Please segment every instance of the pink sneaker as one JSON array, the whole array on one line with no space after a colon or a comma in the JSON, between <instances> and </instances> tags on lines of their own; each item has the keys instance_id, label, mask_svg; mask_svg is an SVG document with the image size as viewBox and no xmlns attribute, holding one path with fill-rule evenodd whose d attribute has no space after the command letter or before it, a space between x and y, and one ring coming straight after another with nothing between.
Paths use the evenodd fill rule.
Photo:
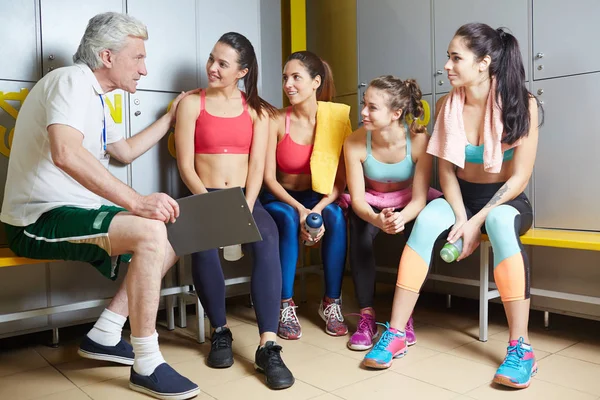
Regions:
<instances>
[{"instance_id":1,"label":"pink sneaker","mask_svg":"<svg viewBox=\"0 0 600 400\"><path fill-rule=\"evenodd\" d=\"M325 297L321 300L318 312L321 317L326 323L326 333L333 336L345 336L348 332L348 328L344 321L344 318L341 311L341 299L332 299Z\"/></svg>"},{"instance_id":2,"label":"pink sneaker","mask_svg":"<svg viewBox=\"0 0 600 400\"><path fill-rule=\"evenodd\" d=\"M348 348L352 350L361 351L368 350L373 346L373 342L378 336L378 332L374 312L371 307L372 315L364 312L357 314L348 314L351 315L358 315L360 318L357 325L357 330L350 338L347 344Z\"/></svg>"},{"instance_id":3,"label":"pink sneaker","mask_svg":"<svg viewBox=\"0 0 600 400\"><path fill-rule=\"evenodd\" d=\"M408 346L412 346L413 345L417 342L414 330L412 314L406 325L405 330L406 341Z\"/></svg>"}]
</instances>

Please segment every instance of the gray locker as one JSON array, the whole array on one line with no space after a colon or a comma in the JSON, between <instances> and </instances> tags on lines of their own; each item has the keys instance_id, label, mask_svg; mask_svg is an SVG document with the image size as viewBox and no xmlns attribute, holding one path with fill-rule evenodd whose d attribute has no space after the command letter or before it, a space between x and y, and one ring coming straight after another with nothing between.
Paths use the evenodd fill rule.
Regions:
<instances>
[{"instance_id":1,"label":"gray locker","mask_svg":"<svg viewBox=\"0 0 600 400\"><path fill-rule=\"evenodd\" d=\"M596 71L600 71L600 55L598 51L598 37L600 37L600 25L597 20L600 15L600 3L596 0L578 0L567 5L563 0L533 0L533 38L534 80Z\"/></svg>"},{"instance_id":2,"label":"gray locker","mask_svg":"<svg viewBox=\"0 0 600 400\"><path fill-rule=\"evenodd\" d=\"M178 0L176 8L172 3L161 0L129 0L127 4L128 13L146 24L149 37L145 44L147 55L146 63L148 75L140 80L138 89L176 92L198 88L198 72L196 18L197 13L195 0Z\"/></svg>"},{"instance_id":3,"label":"gray locker","mask_svg":"<svg viewBox=\"0 0 600 400\"><path fill-rule=\"evenodd\" d=\"M12 1L8 0L0 0L0 8L4 17L0 29L0 55L0 79L23 81L37 81L40 76L40 66L38 32L39 24L37 23L36 8L37 1L29 0Z\"/></svg>"},{"instance_id":4,"label":"gray locker","mask_svg":"<svg viewBox=\"0 0 600 400\"><path fill-rule=\"evenodd\" d=\"M170 133L162 138L159 142L131 164L132 176L131 186L140 194L147 195L157 192L162 192L176 198L182 196L184 187L179 176L176 160L170 153L168 147ZM139 91L130 96L130 124L132 136L140 132L153 123L165 113L170 102L177 96L173 93L166 93Z\"/></svg>"},{"instance_id":5,"label":"gray locker","mask_svg":"<svg viewBox=\"0 0 600 400\"><path fill-rule=\"evenodd\" d=\"M41 0L42 49L42 65L44 74L55 68L73 64L72 57L76 51L90 18L100 13L110 11L123 12L123 0L83 1L77 0Z\"/></svg>"},{"instance_id":6,"label":"gray locker","mask_svg":"<svg viewBox=\"0 0 600 400\"><path fill-rule=\"evenodd\" d=\"M276 79L276 77L280 77L282 72L282 63L281 4L280 0L260 0L260 35L261 43L257 46L262 49L266 49L266 51L261 51L262 56L259 62L260 72L258 77L264 77L260 93L260 96L273 105L279 108L283 106L283 96L281 84L281 79Z\"/></svg>"},{"instance_id":7,"label":"gray locker","mask_svg":"<svg viewBox=\"0 0 600 400\"><path fill-rule=\"evenodd\" d=\"M247 37L254 47L258 60L262 59L260 35L260 18L259 14L260 0L224 0L220 2L216 2L212 0L197 0L197 7L203 17L200 20L199 24L198 45L198 63L201 75L199 86L204 87L207 85L206 64L211 51L216 42L222 34L232 31L237 32ZM260 93L261 86L262 79L275 79L281 83L281 75L280 73L275 77L262 77L259 73L259 79L258 84Z\"/></svg>"},{"instance_id":8,"label":"gray locker","mask_svg":"<svg viewBox=\"0 0 600 400\"><path fill-rule=\"evenodd\" d=\"M359 87L378 76L390 74L405 78L415 78L420 85L423 93L432 93L431 46L431 5L429 1L415 0L381 0L377 1L363 0L357 0L358 75ZM359 99L361 99L364 89L359 90Z\"/></svg>"},{"instance_id":9,"label":"gray locker","mask_svg":"<svg viewBox=\"0 0 600 400\"><path fill-rule=\"evenodd\" d=\"M435 28L435 60L436 92L447 92L451 89L444 66L447 61L447 48L457 29L465 23L474 22L486 23L495 29L501 27L507 27L517 39L519 43L523 60L525 67L526 77L528 81L529 50L528 29L528 13L527 0L507 0L500 2L473 0L434 0Z\"/></svg>"},{"instance_id":10,"label":"gray locker","mask_svg":"<svg viewBox=\"0 0 600 400\"><path fill-rule=\"evenodd\" d=\"M20 82L0 80L0 203L4 197L6 178L8 167L10 149L17 115L23 102L34 84L30 82ZM7 245L7 242L4 229L0 225L0 245Z\"/></svg>"},{"instance_id":11,"label":"gray locker","mask_svg":"<svg viewBox=\"0 0 600 400\"><path fill-rule=\"evenodd\" d=\"M535 227L600 231L600 214L598 204L600 196L600 166L597 161L597 153L600 146L600 100L598 96L600 92L600 73L596 73L534 82L534 91L544 103L545 115L545 124L540 130L538 152L535 166L534 185Z\"/></svg>"}]
</instances>

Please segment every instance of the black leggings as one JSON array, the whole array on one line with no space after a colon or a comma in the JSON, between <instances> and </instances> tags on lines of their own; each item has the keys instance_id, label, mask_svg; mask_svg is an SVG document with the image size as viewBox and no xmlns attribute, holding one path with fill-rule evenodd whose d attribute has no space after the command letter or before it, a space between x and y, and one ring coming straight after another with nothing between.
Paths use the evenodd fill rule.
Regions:
<instances>
[{"instance_id":1,"label":"black leggings","mask_svg":"<svg viewBox=\"0 0 600 400\"><path fill-rule=\"evenodd\" d=\"M373 307L374 292L376 276L375 263L375 257L373 247L374 240L381 230L377 227L365 221L353 212L350 206L348 216L349 220L350 240L349 260L355 288L355 292L358 302L359 308ZM414 220L405 225L404 235L408 239L414 224ZM372 207L375 212L380 213L379 209Z\"/></svg>"},{"instance_id":2,"label":"black leggings","mask_svg":"<svg viewBox=\"0 0 600 400\"><path fill-rule=\"evenodd\" d=\"M269 332L277 332L279 318L281 287L282 283L280 262L278 229L272 218L257 199L252 213L263 240L243 245L245 252L251 252L253 259L253 263L251 279L251 294L255 309L256 316L260 333ZM217 249L212 249L192 254L192 275L197 294L204 308L212 326L216 328L226 325L225 290L224 277Z\"/></svg>"}]
</instances>

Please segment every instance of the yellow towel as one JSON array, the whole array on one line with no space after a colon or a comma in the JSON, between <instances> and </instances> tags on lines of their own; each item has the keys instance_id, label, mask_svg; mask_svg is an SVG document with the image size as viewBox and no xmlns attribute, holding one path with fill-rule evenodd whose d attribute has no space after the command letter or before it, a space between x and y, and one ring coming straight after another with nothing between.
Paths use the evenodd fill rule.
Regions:
<instances>
[{"instance_id":1,"label":"yellow towel","mask_svg":"<svg viewBox=\"0 0 600 400\"><path fill-rule=\"evenodd\" d=\"M346 137L353 132L349 118L350 106L343 104L319 101L316 120L316 130L314 146L310 161L310 166L312 178L312 189L316 192L327 195L332 192L335 180L343 144Z\"/></svg>"}]
</instances>

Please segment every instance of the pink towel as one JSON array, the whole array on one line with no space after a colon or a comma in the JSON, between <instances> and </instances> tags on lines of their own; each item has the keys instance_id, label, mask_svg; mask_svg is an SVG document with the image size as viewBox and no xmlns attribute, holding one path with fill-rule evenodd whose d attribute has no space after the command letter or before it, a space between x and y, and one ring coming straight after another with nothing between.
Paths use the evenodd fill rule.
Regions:
<instances>
[{"instance_id":1,"label":"pink towel","mask_svg":"<svg viewBox=\"0 0 600 400\"><path fill-rule=\"evenodd\" d=\"M466 100L465 89L461 87L451 91L438 115L432 135L427 148L428 153L453 163L460 168L464 168L465 158L465 148L468 143L464 127L463 114L464 105ZM502 167L503 157L503 152L520 144L521 139L511 145L500 142L504 131L501 106L496 100L496 92L497 82L493 78L487 100L484 121L484 153L483 158L485 171L491 173L499 173Z\"/></svg>"},{"instance_id":2,"label":"pink towel","mask_svg":"<svg viewBox=\"0 0 600 400\"><path fill-rule=\"evenodd\" d=\"M369 189L366 190L365 195L365 201L370 205L379 209L391 207L396 209L406 207L412 198L412 186L398 191L390 192L379 192ZM351 205L351 196L347 193L343 193L337 201L342 209L348 209ZM442 193L433 188L429 188L427 200L430 201L439 197L442 196Z\"/></svg>"}]
</instances>

